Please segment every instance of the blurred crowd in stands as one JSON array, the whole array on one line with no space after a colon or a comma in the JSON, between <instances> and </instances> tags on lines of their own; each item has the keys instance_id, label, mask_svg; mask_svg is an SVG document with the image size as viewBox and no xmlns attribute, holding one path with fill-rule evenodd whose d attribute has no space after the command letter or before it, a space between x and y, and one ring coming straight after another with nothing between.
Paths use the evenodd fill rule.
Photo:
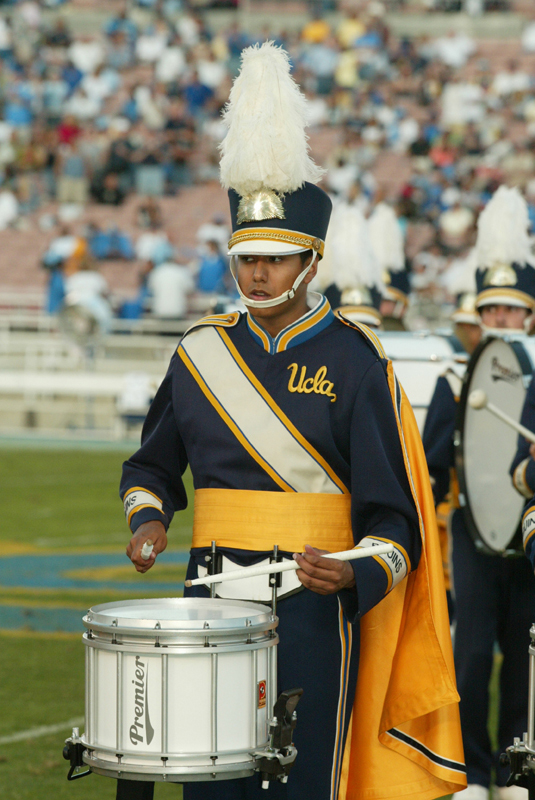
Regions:
<instances>
[{"instance_id":1,"label":"blurred crowd in stands","mask_svg":"<svg viewBox=\"0 0 535 800\"><path fill-rule=\"evenodd\" d=\"M333 196L357 205L368 216L380 200L393 204L406 238L406 251L411 273L415 325L432 324L441 317L443 303L451 300L442 277L472 247L478 213L500 183L517 186L525 193L535 222L535 78L522 62L535 52L535 16L526 22L516 55L496 68L490 58L479 53L477 41L455 30L436 38L395 36L387 23L387 7L377 0L357 0L336 6L336 15L311 14L301 30L262 30L253 36L234 22L210 28L204 15L181 0L112 3L108 20L98 34L74 35L62 15L44 14L60 0L25 0L1 5L0 26L0 229L24 227L28 218L55 236L45 253L36 254L50 272L49 311L56 312L72 289L73 277L77 272L97 272L98 260L129 259L139 274L139 293L130 301L108 309L125 317L138 317L150 309L157 316L176 318L187 313L187 296L194 292L206 295L208 308L214 296L234 296L226 271L227 219L208 217L197 237L197 249L188 264L177 263L177 252L164 227L159 198L184 194L191 186L218 181L218 145L226 132L219 116L239 67L241 49L255 42L273 39L289 50L295 76L310 100L311 132L332 130L334 144L325 157L326 176L323 185ZM114 208L137 196L135 235L114 225ZM108 227L100 227L86 215L95 204L110 206ZM473 13L504 9L505 3L474 3ZM457 3L422 2L423 9L458 10ZM383 173L386 156L403 177L398 181ZM106 286L94 281L93 293L106 296Z\"/></svg>"}]
</instances>

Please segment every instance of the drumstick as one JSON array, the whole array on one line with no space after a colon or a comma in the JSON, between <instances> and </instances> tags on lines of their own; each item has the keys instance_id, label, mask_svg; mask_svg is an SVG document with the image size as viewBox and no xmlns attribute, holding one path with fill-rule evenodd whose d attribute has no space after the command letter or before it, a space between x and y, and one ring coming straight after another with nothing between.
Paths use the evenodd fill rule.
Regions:
<instances>
[{"instance_id":1,"label":"drumstick","mask_svg":"<svg viewBox=\"0 0 535 800\"><path fill-rule=\"evenodd\" d=\"M535 433L516 421L492 403L488 402L486 394L483 390L477 389L472 391L468 398L468 404L473 408L477 410L485 408L505 423L514 429L523 436L531 443L535 443Z\"/></svg>"},{"instance_id":2,"label":"drumstick","mask_svg":"<svg viewBox=\"0 0 535 800\"><path fill-rule=\"evenodd\" d=\"M147 539L142 548L141 552L141 556L144 560L148 560L152 553L154 545L151 539Z\"/></svg>"},{"instance_id":3,"label":"drumstick","mask_svg":"<svg viewBox=\"0 0 535 800\"><path fill-rule=\"evenodd\" d=\"M266 575L288 571L297 570L301 567L293 560L248 567L226 572L185 581L185 586L205 585ZM326 554L322 557L345 561L386 554L393 552L395 546L389 543L375 546L355 549L334 553Z\"/></svg>"}]
</instances>

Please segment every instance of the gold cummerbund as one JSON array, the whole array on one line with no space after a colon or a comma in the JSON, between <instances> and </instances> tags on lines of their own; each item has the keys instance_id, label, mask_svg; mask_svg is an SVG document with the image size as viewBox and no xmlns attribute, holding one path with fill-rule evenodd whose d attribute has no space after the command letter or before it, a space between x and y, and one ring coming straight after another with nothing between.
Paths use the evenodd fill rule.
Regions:
<instances>
[{"instance_id":1,"label":"gold cummerbund","mask_svg":"<svg viewBox=\"0 0 535 800\"><path fill-rule=\"evenodd\" d=\"M217 489L200 489L195 491L193 537L192 548L209 547L213 539L219 547L260 551L271 551L275 545L285 552L303 552L305 544L332 552L340 552L354 547L351 523L351 499L349 495L320 493L302 493Z\"/></svg>"}]
</instances>

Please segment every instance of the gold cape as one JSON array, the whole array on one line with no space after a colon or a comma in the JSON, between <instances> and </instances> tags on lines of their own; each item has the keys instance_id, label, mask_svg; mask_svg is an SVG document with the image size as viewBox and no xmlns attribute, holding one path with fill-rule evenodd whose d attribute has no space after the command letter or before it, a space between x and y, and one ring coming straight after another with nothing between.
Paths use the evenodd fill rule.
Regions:
<instances>
[{"instance_id":1,"label":"gold cape","mask_svg":"<svg viewBox=\"0 0 535 800\"><path fill-rule=\"evenodd\" d=\"M418 568L361 619L361 649L357 689L344 757L343 770L338 800L378 800L407 797L417 800L430 800L466 788L466 782L451 640L435 511L424 452L412 409L389 364L388 380L407 472L418 514L423 546Z\"/></svg>"}]
</instances>

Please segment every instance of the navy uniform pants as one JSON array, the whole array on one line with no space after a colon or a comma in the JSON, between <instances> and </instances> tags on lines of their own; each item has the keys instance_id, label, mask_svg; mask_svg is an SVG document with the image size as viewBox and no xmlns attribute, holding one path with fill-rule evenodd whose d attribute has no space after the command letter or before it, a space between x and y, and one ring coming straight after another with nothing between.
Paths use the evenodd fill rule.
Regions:
<instances>
[{"instance_id":1,"label":"navy uniform pants","mask_svg":"<svg viewBox=\"0 0 535 800\"><path fill-rule=\"evenodd\" d=\"M261 790L259 774L237 780L184 783L183 800L312 800L336 800L346 733L350 719L358 669L359 645L359 623L353 626L347 623L336 595L321 596L308 590L304 590L279 602L278 690L303 687L304 693L297 707L297 725L293 739L299 753L286 784L273 783L268 790ZM119 780L117 800L152 800L153 783ZM198 593L207 596L203 588Z\"/></svg>"},{"instance_id":2,"label":"navy uniform pants","mask_svg":"<svg viewBox=\"0 0 535 800\"><path fill-rule=\"evenodd\" d=\"M527 729L527 723L530 627L535 621L535 578L526 557L506 558L486 555L477 550L464 524L459 509L452 519L452 559L456 614L454 653L458 689L461 699L460 710L468 783L489 787L492 767L496 770L496 784L504 786L510 771L498 764L499 754L512 744L515 736L521 737ZM493 753L487 729L489 705L489 684L495 652L495 642L499 645L503 658L500 674L500 695L498 737L498 753Z\"/></svg>"}]
</instances>

